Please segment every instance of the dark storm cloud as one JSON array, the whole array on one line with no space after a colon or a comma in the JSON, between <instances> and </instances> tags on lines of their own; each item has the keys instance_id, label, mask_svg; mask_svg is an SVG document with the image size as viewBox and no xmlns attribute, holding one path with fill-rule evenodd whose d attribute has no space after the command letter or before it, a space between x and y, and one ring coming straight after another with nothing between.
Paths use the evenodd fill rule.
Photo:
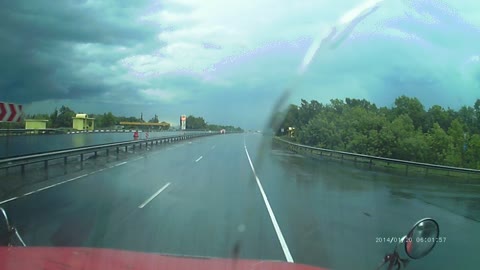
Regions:
<instances>
[{"instance_id":1,"label":"dark storm cloud","mask_svg":"<svg viewBox=\"0 0 480 270\"><path fill-rule=\"evenodd\" d=\"M50 99L80 98L84 96L101 95L121 84L113 82L106 83L102 78L113 74L108 73L92 75L93 71L89 74L87 66L92 63L101 67L112 65L128 52L132 53L144 49L150 49L157 30L136 19L144 12L144 1L95 1L56 1L24 0L3 2L0 11L0 91L3 100L18 102L29 102ZM93 44L106 52L97 55L74 49L78 44ZM127 52L119 53L110 52L109 47L121 46L126 48Z\"/></svg>"}]
</instances>

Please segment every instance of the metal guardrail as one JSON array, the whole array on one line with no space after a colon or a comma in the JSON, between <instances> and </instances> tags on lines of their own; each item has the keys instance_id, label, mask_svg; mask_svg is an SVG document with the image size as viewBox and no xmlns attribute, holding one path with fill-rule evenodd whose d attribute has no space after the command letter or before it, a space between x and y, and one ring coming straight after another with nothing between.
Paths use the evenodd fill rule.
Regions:
<instances>
[{"instance_id":1,"label":"metal guardrail","mask_svg":"<svg viewBox=\"0 0 480 270\"><path fill-rule=\"evenodd\" d=\"M48 128L50 129L0 129L0 136L9 136L28 135L49 134L62 134L65 132L56 129L52 129Z\"/></svg>"},{"instance_id":2,"label":"metal guardrail","mask_svg":"<svg viewBox=\"0 0 480 270\"><path fill-rule=\"evenodd\" d=\"M48 128L46 129L0 129L0 136L30 135L47 134L80 134L89 133L87 134L94 133L133 133L138 129L107 129L109 128L90 130L82 130L64 129ZM175 129L163 130L144 130L139 129L138 132L162 133L175 132L207 132L211 130L179 130ZM215 130L211 132L216 132Z\"/></svg>"},{"instance_id":3,"label":"metal guardrail","mask_svg":"<svg viewBox=\"0 0 480 270\"><path fill-rule=\"evenodd\" d=\"M110 143L92 146L81 147L40 153L28 155L5 158L6 159L0 159L0 169L6 169L14 167L20 167L23 174L25 170L25 166L32 164L43 162L46 169L49 165L49 161L53 160L64 159L64 163L66 166L69 157L76 156L80 156L80 162L83 164L85 154L94 153L95 156L100 151L105 151L108 156L111 149L115 149L117 155L123 147L126 153L131 146L134 150L138 144L140 150L144 144L146 146L151 145L151 146L160 144L173 142L195 138L200 137L215 135L220 133L197 133L193 134L186 134L167 137L162 137L145 140L135 140L117 143Z\"/></svg>"},{"instance_id":4,"label":"metal guardrail","mask_svg":"<svg viewBox=\"0 0 480 270\"><path fill-rule=\"evenodd\" d=\"M367 155L347 152L327 149L314 147L300 144L291 142L277 137L274 139L281 141L290 145L304 149L319 151L332 154L336 154L340 155L343 160L343 156L348 156L356 158L362 158L370 160L370 164L375 160L400 164L407 165L407 172L408 170L408 165L412 166L421 167L428 169L435 169L460 172L480 174L480 170L440 165L425 163L403 160L388 158Z\"/></svg>"}]
</instances>

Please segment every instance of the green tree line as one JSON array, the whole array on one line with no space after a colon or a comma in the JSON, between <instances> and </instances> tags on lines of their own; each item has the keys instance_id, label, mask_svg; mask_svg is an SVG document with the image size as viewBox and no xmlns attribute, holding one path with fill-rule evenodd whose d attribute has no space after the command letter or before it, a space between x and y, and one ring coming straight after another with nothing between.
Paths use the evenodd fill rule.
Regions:
<instances>
[{"instance_id":1,"label":"green tree line","mask_svg":"<svg viewBox=\"0 0 480 270\"><path fill-rule=\"evenodd\" d=\"M67 106L61 106L60 109L55 108L53 112L49 114L30 114L24 115L23 119L37 119L48 120L47 124L47 128L72 128L73 124L73 118L77 113L73 110ZM95 128L111 128L117 125L121 122L146 122L139 118L131 116L128 117L124 116L116 116L111 112L100 114L88 114L89 117L95 118ZM0 123L0 128L24 128L25 125L24 122L16 123ZM155 115L149 122L158 123L158 116Z\"/></svg>"},{"instance_id":2,"label":"green tree line","mask_svg":"<svg viewBox=\"0 0 480 270\"><path fill-rule=\"evenodd\" d=\"M327 104L323 104L315 100L307 101L302 99L300 105L291 104L281 116L283 120L276 135L287 135L288 127L294 127L295 131L292 139L299 143L319 147L377 156L445 165L480 169L480 98L471 106L464 106L457 110L435 105L426 110L424 106L417 98L404 96L395 99L394 107L378 107L374 104L364 99L333 99Z\"/></svg>"},{"instance_id":3,"label":"green tree line","mask_svg":"<svg viewBox=\"0 0 480 270\"><path fill-rule=\"evenodd\" d=\"M47 123L47 128L72 128L73 124L72 118L76 115L76 112L67 106L63 106L59 109L55 108L51 114L35 114L25 115L23 119L36 119L49 120ZM112 128L122 122L145 122L143 119L143 115L139 118L131 116L130 117L120 116L116 116L111 112L100 114L88 114L89 117L95 118L95 128ZM187 117L187 129L220 131L219 130L224 129L231 132L240 132L244 131L240 127L236 127L229 125L219 125L207 123L203 117L196 117L191 115ZM23 123L0 123L0 128L24 128L25 124ZM152 123L160 123L158 115L153 115L155 116L146 122Z\"/></svg>"},{"instance_id":4,"label":"green tree line","mask_svg":"<svg viewBox=\"0 0 480 270\"><path fill-rule=\"evenodd\" d=\"M211 124L207 123L203 117L196 117L192 115L189 115L186 120L186 127L187 129L198 130L204 130L219 131L223 129L224 129L228 132L243 132L243 129L229 125L221 125Z\"/></svg>"}]
</instances>

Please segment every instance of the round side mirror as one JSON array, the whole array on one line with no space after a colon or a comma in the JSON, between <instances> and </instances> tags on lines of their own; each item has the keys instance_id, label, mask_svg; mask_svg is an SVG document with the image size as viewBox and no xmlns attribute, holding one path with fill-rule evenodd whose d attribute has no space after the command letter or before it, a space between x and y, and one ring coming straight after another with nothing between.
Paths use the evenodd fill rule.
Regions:
<instances>
[{"instance_id":1,"label":"round side mirror","mask_svg":"<svg viewBox=\"0 0 480 270\"><path fill-rule=\"evenodd\" d=\"M435 246L439 236L439 226L437 222L433 219L429 218L424 218L416 223L407 235L405 242L405 249L406 253L410 258L415 259L419 259L425 256L430 253Z\"/></svg>"}]
</instances>

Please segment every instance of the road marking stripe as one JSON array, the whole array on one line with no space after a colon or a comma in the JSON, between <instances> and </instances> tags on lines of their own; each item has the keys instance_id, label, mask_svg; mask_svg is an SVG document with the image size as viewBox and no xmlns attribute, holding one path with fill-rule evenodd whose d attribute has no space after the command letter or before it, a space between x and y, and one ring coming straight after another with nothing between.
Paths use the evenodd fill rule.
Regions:
<instances>
[{"instance_id":1,"label":"road marking stripe","mask_svg":"<svg viewBox=\"0 0 480 270\"><path fill-rule=\"evenodd\" d=\"M204 156L200 156L197 160L194 161L196 162L200 161L203 157Z\"/></svg>"},{"instance_id":2,"label":"road marking stripe","mask_svg":"<svg viewBox=\"0 0 480 270\"><path fill-rule=\"evenodd\" d=\"M1 202L0 201L0 205L8 202L11 201L18 199L20 197L13 197L11 198L10 198Z\"/></svg>"},{"instance_id":3,"label":"road marking stripe","mask_svg":"<svg viewBox=\"0 0 480 270\"><path fill-rule=\"evenodd\" d=\"M251 168L254 175L264 201L266 207L269 214L276 233L279 241L281 245L283 251L287 262L291 263L295 262L294 261L282 233L274 214L267 197L265 192L264 191L261 183L260 180L257 175L246 146L246 143L244 142L245 151Z\"/></svg>"},{"instance_id":4,"label":"road marking stripe","mask_svg":"<svg viewBox=\"0 0 480 270\"><path fill-rule=\"evenodd\" d=\"M0 205L5 203L30 195L52 188L59 185L64 184L69 182L74 181L89 175L90 174L85 174L78 176L71 179L48 186L38 189L37 190L25 193L17 197L14 197L0 202Z\"/></svg>"},{"instance_id":5,"label":"road marking stripe","mask_svg":"<svg viewBox=\"0 0 480 270\"><path fill-rule=\"evenodd\" d=\"M122 162L120 163L113 166L115 167L120 166L125 164L128 162Z\"/></svg>"},{"instance_id":6,"label":"road marking stripe","mask_svg":"<svg viewBox=\"0 0 480 270\"><path fill-rule=\"evenodd\" d=\"M99 172L101 172L109 168L109 169L126 164L128 162L124 162L111 166L106 167L108 168L103 168L95 171L75 177L71 179L54 184L32 191L28 192L16 197L13 197L3 201L0 201L0 205L23 197L27 196L46 190L57 186L63 184L73 181L77 180L86 176L95 174ZM132 160L133 161L138 160L142 158L144 157L142 157Z\"/></svg>"},{"instance_id":7,"label":"road marking stripe","mask_svg":"<svg viewBox=\"0 0 480 270\"><path fill-rule=\"evenodd\" d=\"M137 207L141 209L144 207L157 196L168 187L171 183L169 182L165 185L159 190L149 198L142 204L139 206Z\"/></svg>"}]
</instances>

